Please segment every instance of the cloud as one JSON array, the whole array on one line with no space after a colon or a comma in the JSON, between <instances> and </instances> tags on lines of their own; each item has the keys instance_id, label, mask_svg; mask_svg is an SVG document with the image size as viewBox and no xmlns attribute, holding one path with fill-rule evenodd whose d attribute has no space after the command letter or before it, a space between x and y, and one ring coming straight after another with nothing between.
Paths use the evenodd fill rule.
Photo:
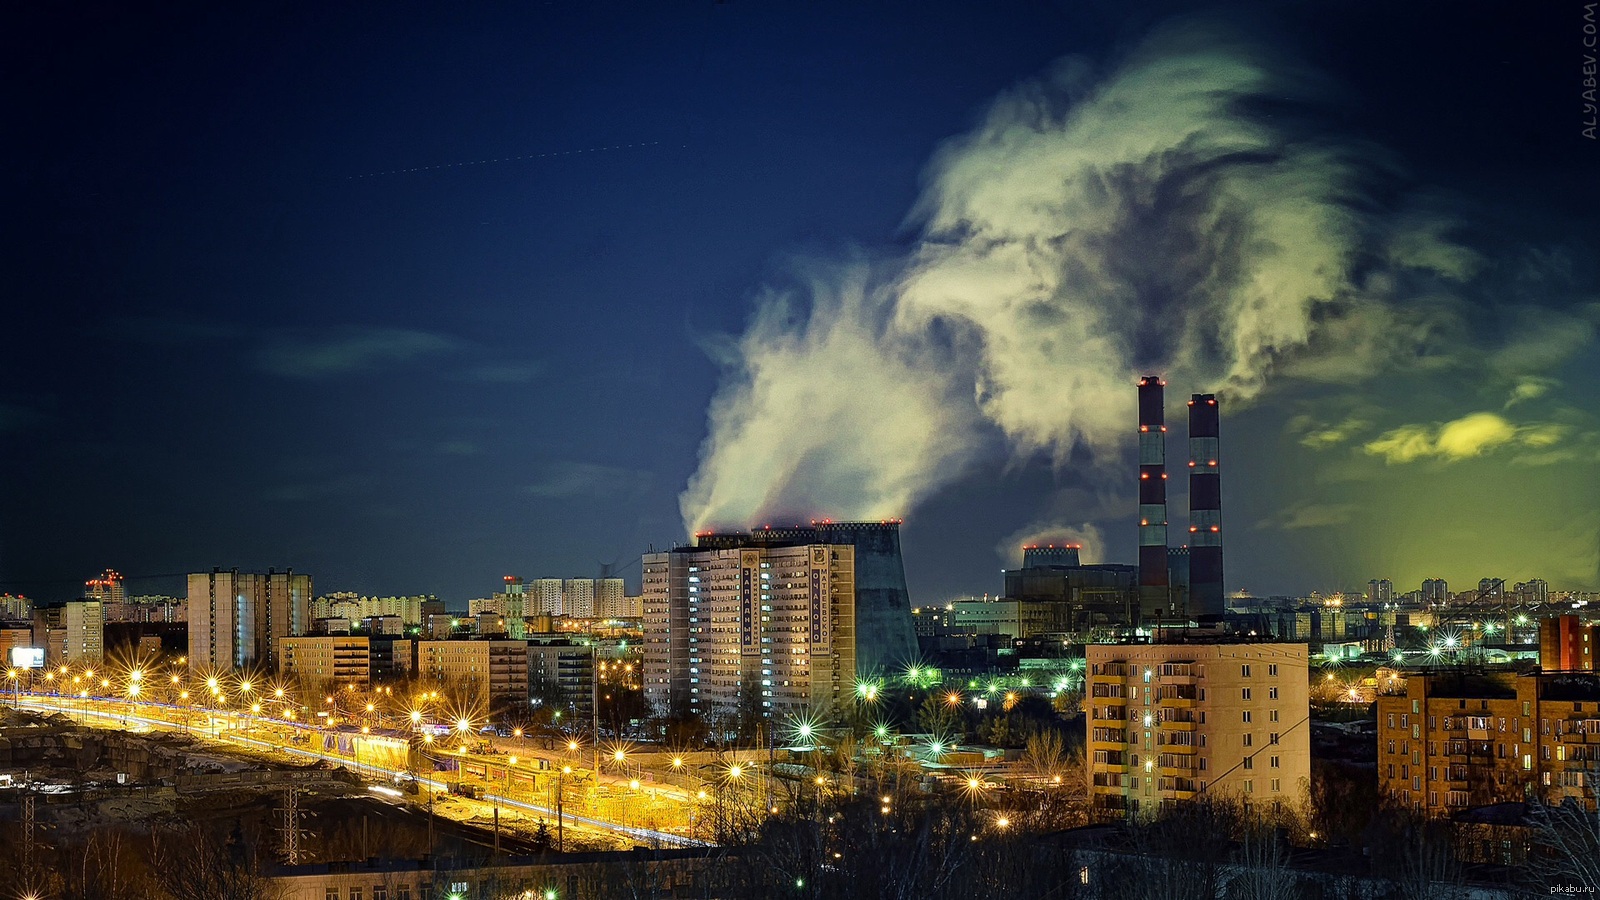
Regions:
<instances>
[{"instance_id":1,"label":"cloud","mask_svg":"<svg viewBox=\"0 0 1600 900\"><path fill-rule=\"evenodd\" d=\"M1019 460L1045 452L1061 466L1083 447L1092 466L1117 463L1127 448L1137 374L1163 372L1171 383L1248 402L1282 374L1332 381L1368 378L1393 366L1442 366L1463 326L1454 286L1481 266L1476 256L1454 242L1455 220L1394 189L1392 160L1370 146L1333 141L1328 130L1302 127L1318 103L1314 77L1220 29L1192 22L1162 30L1110 71L1071 59L999 96L973 131L939 148L909 220L921 234L904 258L866 266L809 267L797 288L766 293L746 333L728 345L725 378L711 405L699 468L679 499L686 528L748 524L770 514L824 512L836 518L898 515L964 471L996 429Z\"/></svg>"},{"instance_id":2,"label":"cloud","mask_svg":"<svg viewBox=\"0 0 1600 900\"><path fill-rule=\"evenodd\" d=\"M1524 376L1517 379L1511 390L1504 409L1509 409L1516 404L1543 397L1552 389L1559 386L1560 382L1554 379L1531 376Z\"/></svg>"},{"instance_id":3,"label":"cloud","mask_svg":"<svg viewBox=\"0 0 1600 900\"><path fill-rule=\"evenodd\" d=\"M1260 529L1274 528L1288 530L1323 528L1344 525L1354 520L1359 508L1353 503L1304 503L1286 511L1278 518L1261 522L1256 527Z\"/></svg>"},{"instance_id":4,"label":"cloud","mask_svg":"<svg viewBox=\"0 0 1600 900\"><path fill-rule=\"evenodd\" d=\"M584 497L591 498L634 495L648 489L653 479L653 474L643 470L574 461L552 461L538 467L538 480L524 487L524 492L538 499L555 500Z\"/></svg>"},{"instance_id":5,"label":"cloud","mask_svg":"<svg viewBox=\"0 0 1600 900\"><path fill-rule=\"evenodd\" d=\"M454 352L464 345L457 339L436 333L396 328L345 327L329 334L291 333L273 333L258 350L257 364L263 371L280 376L302 379L318 379L342 375L368 373Z\"/></svg>"},{"instance_id":6,"label":"cloud","mask_svg":"<svg viewBox=\"0 0 1600 900\"><path fill-rule=\"evenodd\" d=\"M1369 427L1371 423L1362 419L1351 417L1337 423L1307 429L1298 442L1303 446L1315 449L1325 449L1345 443Z\"/></svg>"},{"instance_id":7,"label":"cloud","mask_svg":"<svg viewBox=\"0 0 1600 900\"><path fill-rule=\"evenodd\" d=\"M1474 458L1499 449L1514 446L1536 449L1548 448L1561 442L1571 430L1569 426L1552 423L1516 425L1497 413L1478 412L1438 425L1409 424L1392 429L1363 445L1363 452L1385 459L1389 464L1400 464L1423 460L1457 461Z\"/></svg>"},{"instance_id":8,"label":"cloud","mask_svg":"<svg viewBox=\"0 0 1600 900\"><path fill-rule=\"evenodd\" d=\"M494 384L523 384L531 382L542 370L542 366L535 362L494 362L471 367L459 376L460 380Z\"/></svg>"}]
</instances>

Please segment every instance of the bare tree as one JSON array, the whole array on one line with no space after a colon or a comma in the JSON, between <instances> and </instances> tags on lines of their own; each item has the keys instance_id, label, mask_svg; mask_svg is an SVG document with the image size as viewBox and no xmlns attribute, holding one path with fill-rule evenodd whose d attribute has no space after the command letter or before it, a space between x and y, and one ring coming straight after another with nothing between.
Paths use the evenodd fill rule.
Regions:
<instances>
[{"instance_id":1,"label":"bare tree","mask_svg":"<svg viewBox=\"0 0 1600 900\"><path fill-rule=\"evenodd\" d=\"M182 830L152 834L153 858L158 880L173 900L275 900L281 892L263 874L264 848L257 847L236 828L227 836L219 835L215 830L197 825Z\"/></svg>"}]
</instances>

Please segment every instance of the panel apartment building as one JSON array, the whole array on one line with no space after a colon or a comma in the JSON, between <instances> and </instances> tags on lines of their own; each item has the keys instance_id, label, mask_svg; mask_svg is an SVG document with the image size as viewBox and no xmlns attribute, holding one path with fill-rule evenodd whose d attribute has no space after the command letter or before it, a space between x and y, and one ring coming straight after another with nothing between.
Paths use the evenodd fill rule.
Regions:
<instances>
[{"instance_id":1,"label":"panel apartment building","mask_svg":"<svg viewBox=\"0 0 1600 900\"><path fill-rule=\"evenodd\" d=\"M1570 798L1595 810L1597 789L1591 781L1600 770L1600 676L1592 672L1474 672L1446 667L1432 672L1407 674L1402 685L1378 696L1378 774L1381 788L1389 797L1432 815L1445 815L1471 807L1537 798L1556 804Z\"/></svg>"},{"instance_id":2,"label":"panel apartment building","mask_svg":"<svg viewBox=\"0 0 1600 900\"><path fill-rule=\"evenodd\" d=\"M1152 816L1164 805L1207 795L1296 807L1303 803L1310 776L1308 653L1305 644L1192 642L1087 646L1089 679L1086 720L1088 793L1091 816L1100 819Z\"/></svg>"},{"instance_id":3,"label":"panel apartment building","mask_svg":"<svg viewBox=\"0 0 1600 900\"><path fill-rule=\"evenodd\" d=\"M32 646L44 649L46 666L70 665L82 662L100 662L104 652L104 604L98 600L81 600L36 607L33 611Z\"/></svg>"},{"instance_id":4,"label":"panel apartment building","mask_svg":"<svg viewBox=\"0 0 1600 900\"><path fill-rule=\"evenodd\" d=\"M487 702L491 707L526 706L529 700L528 643L515 640L424 640L416 642L416 672L418 677L432 681L453 697Z\"/></svg>"},{"instance_id":5,"label":"panel apartment building","mask_svg":"<svg viewBox=\"0 0 1600 900\"><path fill-rule=\"evenodd\" d=\"M282 639L307 634L313 594L311 576L287 571L262 574L216 569L208 573L189 574L187 592L190 669L221 671L258 665L278 668Z\"/></svg>"},{"instance_id":6,"label":"panel apartment building","mask_svg":"<svg viewBox=\"0 0 1600 900\"><path fill-rule=\"evenodd\" d=\"M371 648L367 636L333 635L283 638L279 672L287 678L294 679L306 690L316 693L323 693L350 685L365 689L371 681Z\"/></svg>"},{"instance_id":7,"label":"panel apartment building","mask_svg":"<svg viewBox=\"0 0 1600 900\"><path fill-rule=\"evenodd\" d=\"M744 684L766 717L782 717L825 707L849 697L857 669L855 549L849 544L814 544L712 548L685 548L644 555L642 563L643 684L647 701L658 711L692 711L713 720L736 712Z\"/></svg>"}]
</instances>

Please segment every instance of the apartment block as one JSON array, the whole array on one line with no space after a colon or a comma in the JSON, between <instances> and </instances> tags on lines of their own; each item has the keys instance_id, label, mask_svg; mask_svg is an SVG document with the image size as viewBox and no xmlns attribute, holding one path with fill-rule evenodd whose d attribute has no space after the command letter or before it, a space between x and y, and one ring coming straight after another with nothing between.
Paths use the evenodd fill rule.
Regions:
<instances>
[{"instance_id":1,"label":"apartment block","mask_svg":"<svg viewBox=\"0 0 1600 900\"><path fill-rule=\"evenodd\" d=\"M194 669L226 670L258 665L278 667L282 639L307 634L312 604L312 581L309 575L271 570L265 574L216 569L211 572L188 575L189 666Z\"/></svg>"},{"instance_id":2,"label":"apartment block","mask_svg":"<svg viewBox=\"0 0 1600 900\"><path fill-rule=\"evenodd\" d=\"M1086 764L1091 815L1099 819L1153 816L1162 806L1207 795L1297 807L1304 803L1310 776L1309 703L1307 676L1308 651L1305 644L1197 642L1095 645L1086 648L1088 668Z\"/></svg>"},{"instance_id":3,"label":"apartment block","mask_svg":"<svg viewBox=\"0 0 1600 900\"><path fill-rule=\"evenodd\" d=\"M1378 775L1383 792L1406 805L1437 816L1499 802L1538 798L1557 804L1571 798L1595 810L1595 787L1591 781L1600 765L1600 675L1584 672L1477 672L1460 669L1410 673L1378 696Z\"/></svg>"},{"instance_id":4,"label":"apartment block","mask_svg":"<svg viewBox=\"0 0 1600 900\"><path fill-rule=\"evenodd\" d=\"M527 704L529 696L528 683L528 645L525 641L503 640L426 640L417 642L417 676L438 683L445 691L488 702L491 706Z\"/></svg>"},{"instance_id":5,"label":"apartment block","mask_svg":"<svg viewBox=\"0 0 1600 900\"><path fill-rule=\"evenodd\" d=\"M71 665L81 661L99 662L104 654L104 610L102 602L95 600L82 600L36 607L33 612L33 646L45 648L47 665Z\"/></svg>"},{"instance_id":6,"label":"apartment block","mask_svg":"<svg viewBox=\"0 0 1600 900\"><path fill-rule=\"evenodd\" d=\"M327 636L283 638L281 647L280 674L296 680L308 690L317 693L352 685L364 688L371 683L371 656L368 637L362 636L336 635Z\"/></svg>"},{"instance_id":7,"label":"apartment block","mask_svg":"<svg viewBox=\"0 0 1600 900\"><path fill-rule=\"evenodd\" d=\"M562 639L541 643L531 643L528 649L528 660L530 693L548 703L554 703L565 715L583 717L593 714L593 704L595 661L592 647Z\"/></svg>"},{"instance_id":8,"label":"apartment block","mask_svg":"<svg viewBox=\"0 0 1600 900\"><path fill-rule=\"evenodd\" d=\"M847 699L856 674L855 549L847 544L801 544L788 546L754 546L711 549L683 548L643 556L643 677L646 699L659 711L686 709L713 719L736 711L742 687L768 717L801 713Z\"/></svg>"}]
</instances>

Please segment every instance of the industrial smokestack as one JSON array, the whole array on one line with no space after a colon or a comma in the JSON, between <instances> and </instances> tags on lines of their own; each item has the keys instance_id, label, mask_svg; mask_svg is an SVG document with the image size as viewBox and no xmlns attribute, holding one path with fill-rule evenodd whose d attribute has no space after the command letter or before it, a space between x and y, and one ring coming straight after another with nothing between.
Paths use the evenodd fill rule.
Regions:
<instances>
[{"instance_id":1,"label":"industrial smokestack","mask_svg":"<svg viewBox=\"0 0 1600 900\"><path fill-rule=\"evenodd\" d=\"M1141 617L1147 619L1158 619L1170 612L1171 594L1168 575L1165 436L1164 413L1164 381L1157 376L1145 376L1139 380L1139 582Z\"/></svg>"},{"instance_id":2,"label":"industrial smokestack","mask_svg":"<svg viewBox=\"0 0 1600 900\"><path fill-rule=\"evenodd\" d=\"M1189 612L1196 620L1203 623L1221 621L1226 611L1224 598L1219 460L1219 404L1214 394L1194 394L1189 402L1190 494L1190 563Z\"/></svg>"}]
</instances>

